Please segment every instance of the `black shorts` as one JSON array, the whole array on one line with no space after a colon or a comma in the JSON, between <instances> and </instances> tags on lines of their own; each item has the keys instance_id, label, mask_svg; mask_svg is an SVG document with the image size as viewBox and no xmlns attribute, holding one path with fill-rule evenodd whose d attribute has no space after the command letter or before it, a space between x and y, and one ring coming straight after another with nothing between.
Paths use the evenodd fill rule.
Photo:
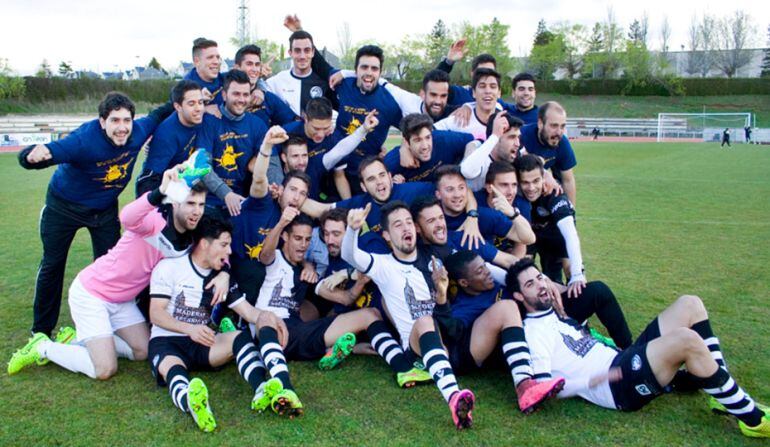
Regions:
<instances>
[{"instance_id":1,"label":"black shorts","mask_svg":"<svg viewBox=\"0 0 770 447\"><path fill-rule=\"evenodd\" d=\"M456 330L451 333L436 319L443 343L447 350L450 364L453 370L456 375L464 375L477 370L484 369L502 364L501 346L498 344L492 352L489 357L485 359L479 365L473 356L471 350L472 327L463 326L461 330Z\"/></svg>"},{"instance_id":2,"label":"black shorts","mask_svg":"<svg viewBox=\"0 0 770 447\"><path fill-rule=\"evenodd\" d=\"M622 380L609 384L617 408L622 411L635 411L641 408L663 393L663 389L659 384L651 369L646 353L647 341L643 341L641 336L633 345L618 354L612 362L611 367L617 367L621 369L622 375Z\"/></svg>"},{"instance_id":3,"label":"black shorts","mask_svg":"<svg viewBox=\"0 0 770 447\"><path fill-rule=\"evenodd\" d=\"M167 356L175 356L179 358L184 362L185 366L188 371L211 371L221 369L212 366L209 361L209 354L210 348L195 342L188 336L161 336L150 339L148 347L148 358L153 376L155 377L159 386L166 386L165 381L158 371L158 367L162 361Z\"/></svg>"},{"instance_id":4,"label":"black shorts","mask_svg":"<svg viewBox=\"0 0 770 447\"><path fill-rule=\"evenodd\" d=\"M321 358L326 352L327 348L324 339L324 334L334 320L334 317L326 317L315 320L304 322L300 319L295 317L284 320L288 329L289 335L289 340L284 352L287 360L316 360Z\"/></svg>"}]
</instances>

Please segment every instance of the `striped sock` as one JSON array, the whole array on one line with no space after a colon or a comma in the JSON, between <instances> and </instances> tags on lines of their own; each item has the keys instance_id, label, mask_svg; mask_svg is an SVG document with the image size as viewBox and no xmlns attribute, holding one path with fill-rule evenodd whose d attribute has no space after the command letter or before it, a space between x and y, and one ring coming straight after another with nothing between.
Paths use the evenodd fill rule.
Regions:
<instances>
[{"instance_id":1,"label":"striped sock","mask_svg":"<svg viewBox=\"0 0 770 447\"><path fill-rule=\"evenodd\" d=\"M710 377L700 380L703 390L712 396L725 407L728 412L749 426L754 427L760 424L764 413L758 408L752 398L742 390L726 370L721 367Z\"/></svg>"},{"instance_id":2,"label":"striped sock","mask_svg":"<svg viewBox=\"0 0 770 447\"><path fill-rule=\"evenodd\" d=\"M434 331L430 331L423 334L419 339L419 343L422 354L423 361L445 400L448 402L453 394L459 391L459 388L447 354L441 343L438 333Z\"/></svg>"},{"instance_id":3,"label":"striped sock","mask_svg":"<svg viewBox=\"0 0 770 447\"><path fill-rule=\"evenodd\" d=\"M517 386L524 380L533 378L534 374L531 364L530 352L525 338L525 334L522 327L508 327L502 330L501 337L503 355L507 363L513 379L514 385Z\"/></svg>"},{"instance_id":4,"label":"striped sock","mask_svg":"<svg viewBox=\"0 0 770 447\"><path fill-rule=\"evenodd\" d=\"M189 408L187 399L188 395L189 377L187 369L181 365L173 365L166 374L166 381L168 385L170 395L175 406L184 412L188 412Z\"/></svg>"},{"instance_id":5,"label":"striped sock","mask_svg":"<svg viewBox=\"0 0 770 447\"><path fill-rule=\"evenodd\" d=\"M268 367L270 375L279 379L282 383L285 389L293 390L288 371L286 360L282 348L278 342L277 333L275 329L271 327L264 327L259 330L260 351L264 362Z\"/></svg>"},{"instance_id":6,"label":"striped sock","mask_svg":"<svg viewBox=\"0 0 770 447\"><path fill-rule=\"evenodd\" d=\"M727 367L722 354L718 338L714 334L708 319L707 319L694 324L691 328L693 330L701 336L708 348L712 357L720 367L727 369Z\"/></svg>"},{"instance_id":7,"label":"striped sock","mask_svg":"<svg viewBox=\"0 0 770 447\"><path fill-rule=\"evenodd\" d=\"M232 350L235 356L237 368L242 377L248 382L255 392L260 384L265 381L265 377L267 372L265 365L260 356L258 348L254 344L249 331L242 331L233 341L233 345Z\"/></svg>"},{"instance_id":8,"label":"striped sock","mask_svg":"<svg viewBox=\"0 0 770 447\"><path fill-rule=\"evenodd\" d=\"M367 333L371 341L372 346L396 373L409 371L413 367L406 358L404 351L389 331L383 320L377 320L367 328Z\"/></svg>"}]
</instances>

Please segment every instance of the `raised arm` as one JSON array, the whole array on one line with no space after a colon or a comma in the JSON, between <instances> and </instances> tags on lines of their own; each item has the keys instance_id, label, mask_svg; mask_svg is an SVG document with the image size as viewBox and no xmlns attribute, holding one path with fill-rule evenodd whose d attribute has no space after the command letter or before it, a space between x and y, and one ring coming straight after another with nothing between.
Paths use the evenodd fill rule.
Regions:
<instances>
[{"instance_id":1,"label":"raised arm","mask_svg":"<svg viewBox=\"0 0 770 447\"><path fill-rule=\"evenodd\" d=\"M266 196L269 187L267 172L274 145L284 143L288 138L288 136L283 128L279 126L274 126L269 129L264 138L257 155L253 171L253 177L250 189L250 195L255 198L262 198Z\"/></svg>"},{"instance_id":2,"label":"raised arm","mask_svg":"<svg viewBox=\"0 0 770 447\"><path fill-rule=\"evenodd\" d=\"M271 265L275 258L275 253L281 234L286 226L297 216L301 213L299 210L293 207L288 206L283 211L278 223L269 231L263 243L263 247L259 255L260 262L265 265Z\"/></svg>"},{"instance_id":3,"label":"raised arm","mask_svg":"<svg viewBox=\"0 0 770 447\"><path fill-rule=\"evenodd\" d=\"M368 133L372 132L380 122L376 119L377 111L373 110L366 115L363 125L358 128L350 135L341 140L330 150L324 154L322 159L324 167L328 170L333 169L337 164L354 151L357 146L361 143Z\"/></svg>"},{"instance_id":4,"label":"raised arm","mask_svg":"<svg viewBox=\"0 0 770 447\"><path fill-rule=\"evenodd\" d=\"M359 231L365 222L368 214L371 209L371 204L367 204L365 208L351 209L348 214L348 224L341 248L341 256L346 262L361 272L366 273L370 268L374 260L371 254L365 252L358 247L358 237Z\"/></svg>"}]
</instances>

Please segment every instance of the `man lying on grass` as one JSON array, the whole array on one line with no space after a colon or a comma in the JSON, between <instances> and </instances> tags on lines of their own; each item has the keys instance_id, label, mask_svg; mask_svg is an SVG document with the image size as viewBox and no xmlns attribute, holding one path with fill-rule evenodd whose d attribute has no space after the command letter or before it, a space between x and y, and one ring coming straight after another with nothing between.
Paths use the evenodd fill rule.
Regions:
<instances>
[{"instance_id":1,"label":"man lying on grass","mask_svg":"<svg viewBox=\"0 0 770 447\"><path fill-rule=\"evenodd\" d=\"M704 304L697 296L682 296L655 318L631 346L620 352L596 341L575 320L559 318L553 309L553 301L544 276L529 259L523 259L509 269L506 282L514 297L526 310L524 328L531 355L535 377L542 378L556 376L565 378L565 386L557 397L579 396L602 407L627 411L637 411L664 392L665 387L671 385L676 389L702 389L710 395L710 406L714 411L733 415L737 418L740 431L747 437L770 437L770 410L756 403L737 384L727 369L717 337L713 333Z\"/></svg>"}]
</instances>

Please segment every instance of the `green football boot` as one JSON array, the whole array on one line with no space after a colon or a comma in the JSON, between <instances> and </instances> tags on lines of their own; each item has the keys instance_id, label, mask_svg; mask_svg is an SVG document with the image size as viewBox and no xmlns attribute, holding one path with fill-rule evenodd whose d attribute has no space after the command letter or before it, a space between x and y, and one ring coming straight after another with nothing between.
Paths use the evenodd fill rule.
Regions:
<instances>
[{"instance_id":1,"label":"green football boot","mask_svg":"<svg viewBox=\"0 0 770 447\"><path fill-rule=\"evenodd\" d=\"M7 370L9 375L15 374L26 367L40 362L42 359L38 351L39 344L50 340L46 334L42 333L35 333L28 341L26 345L14 353L9 361Z\"/></svg>"},{"instance_id":2,"label":"green football boot","mask_svg":"<svg viewBox=\"0 0 770 447\"><path fill-rule=\"evenodd\" d=\"M76 330L69 326L62 326L59 330L55 337L53 341L57 343L65 344L69 344L73 342L76 338ZM37 361L37 364L41 366L50 362L47 358L42 358Z\"/></svg>"},{"instance_id":3,"label":"green football boot","mask_svg":"<svg viewBox=\"0 0 770 447\"><path fill-rule=\"evenodd\" d=\"M433 380L429 372L419 368L413 368L410 370L405 372L401 372L397 373L397 381L399 386L403 388L409 388L414 387L417 383L424 382L429 382Z\"/></svg>"},{"instance_id":4,"label":"green football boot","mask_svg":"<svg viewBox=\"0 0 770 447\"><path fill-rule=\"evenodd\" d=\"M338 338L332 348L331 347L319 362L319 368L323 370L330 370L334 368L344 360L352 351L356 343L356 336L352 333L346 333Z\"/></svg>"},{"instance_id":5,"label":"green football boot","mask_svg":"<svg viewBox=\"0 0 770 447\"><path fill-rule=\"evenodd\" d=\"M236 330L236 328L232 320L228 317L223 317L219 325L219 332L221 333L225 333L232 332Z\"/></svg>"},{"instance_id":6,"label":"green football boot","mask_svg":"<svg viewBox=\"0 0 770 447\"><path fill-rule=\"evenodd\" d=\"M277 378L272 378L260 384L260 385L256 391L251 404L251 409L261 413L269 408L274 397L284 389L281 380Z\"/></svg>"},{"instance_id":7,"label":"green football boot","mask_svg":"<svg viewBox=\"0 0 770 447\"><path fill-rule=\"evenodd\" d=\"M200 378L195 378L190 381L188 389L188 406L193 419L201 430L208 433L214 431L216 427L216 421L209 405L209 397L207 388L204 382Z\"/></svg>"},{"instance_id":8,"label":"green football boot","mask_svg":"<svg viewBox=\"0 0 770 447\"><path fill-rule=\"evenodd\" d=\"M291 418L303 415L303 405L294 391L287 389L283 389L272 398L271 405L274 412L281 416L287 415Z\"/></svg>"},{"instance_id":9,"label":"green football boot","mask_svg":"<svg viewBox=\"0 0 770 447\"><path fill-rule=\"evenodd\" d=\"M770 438L770 414L767 410L763 410L764 414L759 425L751 427L740 421L738 423L741 432L744 436L756 438Z\"/></svg>"},{"instance_id":10,"label":"green football boot","mask_svg":"<svg viewBox=\"0 0 770 447\"><path fill-rule=\"evenodd\" d=\"M589 330L591 336L598 341L603 344L610 347L617 349L617 346L612 338L605 336L592 327Z\"/></svg>"}]
</instances>

